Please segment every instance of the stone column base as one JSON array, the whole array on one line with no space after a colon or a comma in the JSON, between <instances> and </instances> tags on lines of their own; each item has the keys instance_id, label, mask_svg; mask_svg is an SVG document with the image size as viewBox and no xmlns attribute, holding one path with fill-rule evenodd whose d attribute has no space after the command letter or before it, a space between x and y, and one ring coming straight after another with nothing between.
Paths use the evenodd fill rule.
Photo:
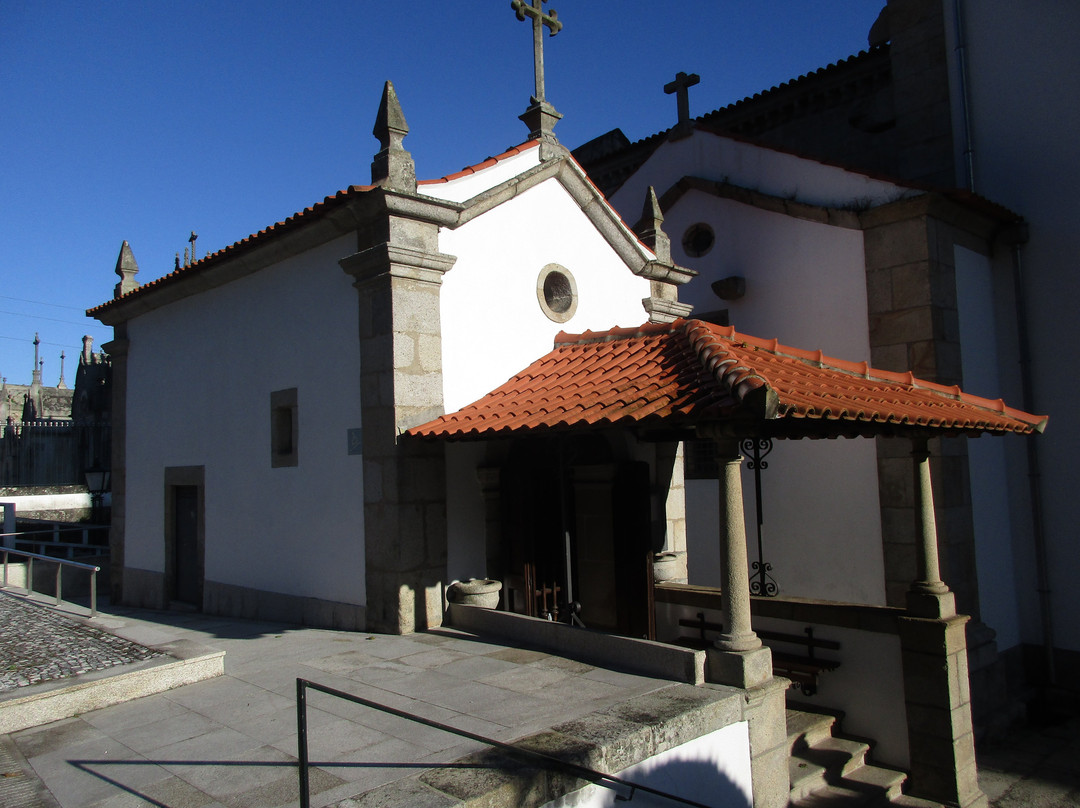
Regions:
<instances>
[{"instance_id":1,"label":"stone column base","mask_svg":"<svg viewBox=\"0 0 1080 808\"><path fill-rule=\"evenodd\" d=\"M747 689L766 683L773 679L771 650L764 646L746 651L727 651L714 646L707 649L707 681Z\"/></svg>"}]
</instances>

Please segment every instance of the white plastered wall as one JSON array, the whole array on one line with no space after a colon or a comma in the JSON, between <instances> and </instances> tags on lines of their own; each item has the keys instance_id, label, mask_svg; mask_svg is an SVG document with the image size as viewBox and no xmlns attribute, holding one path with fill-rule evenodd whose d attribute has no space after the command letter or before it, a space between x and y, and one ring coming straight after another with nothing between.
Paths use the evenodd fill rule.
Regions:
<instances>
[{"instance_id":1,"label":"white plastered wall","mask_svg":"<svg viewBox=\"0 0 1080 808\"><path fill-rule=\"evenodd\" d=\"M664 144L612 195L612 203L628 214L639 211L649 184L654 185L659 196L683 177L696 177L725 182L774 196L814 205L844 207L854 204L865 206L883 204L913 193L892 183L808 159L697 130L691 137ZM682 234L668 230L674 240Z\"/></svg>"},{"instance_id":2,"label":"white plastered wall","mask_svg":"<svg viewBox=\"0 0 1080 808\"><path fill-rule=\"evenodd\" d=\"M478 399L551 350L558 332L578 333L641 325L648 318L641 301L650 295L650 282L633 274L558 181L553 177L454 230L444 229L440 234L440 251L458 257L454 267L444 276L441 296L444 408L450 413ZM484 444L448 444L448 574L450 579L482 575L485 565L484 503L475 471L483 456ZM537 299L537 278L547 264L558 264L572 275L577 288L577 308L572 318L560 324L548 318ZM438 186L424 186L421 191L456 199L470 198L509 176L500 162L497 168ZM522 171L535 164L535 149L507 161Z\"/></svg>"},{"instance_id":3,"label":"white plastered wall","mask_svg":"<svg viewBox=\"0 0 1080 808\"><path fill-rule=\"evenodd\" d=\"M673 260L701 273L684 287L681 297L701 312L727 308L730 322L738 331L852 361L870 360L863 235L860 230L808 221L691 191L665 213L665 229L672 238ZM784 595L860 603L885 604L885 585L875 444L868 439L815 441L776 441L762 473L764 524L764 554ZM689 572L691 584L714 585L720 580L717 534L717 482L688 479L686 488ZM699 259L684 254L681 235L697 222L708 223L717 238L711 250ZM743 482L750 561L758 560L753 475L744 463ZM746 296L729 302L715 297L710 283L734 274L746 279Z\"/></svg>"},{"instance_id":4,"label":"white plastered wall","mask_svg":"<svg viewBox=\"0 0 1080 808\"><path fill-rule=\"evenodd\" d=\"M126 566L160 572L164 570L164 468L179 466L205 466L205 580L353 604L365 603L361 456L348 454L347 429L360 427L359 354L356 292L336 261L355 250L354 237L349 235L240 279L137 317L129 323L130 350L128 376ZM270 431L270 393L294 387L298 390L298 467L271 468Z\"/></svg>"},{"instance_id":5,"label":"white plastered wall","mask_svg":"<svg viewBox=\"0 0 1080 808\"><path fill-rule=\"evenodd\" d=\"M564 330L570 333L639 325L648 319L641 301L650 295L649 280L633 275L558 181L553 177L454 230L444 229L440 234L440 251L458 257L454 267L444 276L441 294L444 406L451 413L505 383L517 372L552 349L555 336ZM537 279L543 267L554 262L569 271L576 283L579 301L573 318L563 323L554 322L545 315L537 299Z\"/></svg>"},{"instance_id":6,"label":"white plastered wall","mask_svg":"<svg viewBox=\"0 0 1080 808\"><path fill-rule=\"evenodd\" d=\"M748 723L740 721L658 754L616 773L619 778L702 804L723 805L729 808L748 808L752 803L752 783ZM545 804L543 808L614 808L627 798L627 788L609 788L591 785ZM634 806L668 806L674 804L671 800L639 791L632 794Z\"/></svg>"}]
</instances>

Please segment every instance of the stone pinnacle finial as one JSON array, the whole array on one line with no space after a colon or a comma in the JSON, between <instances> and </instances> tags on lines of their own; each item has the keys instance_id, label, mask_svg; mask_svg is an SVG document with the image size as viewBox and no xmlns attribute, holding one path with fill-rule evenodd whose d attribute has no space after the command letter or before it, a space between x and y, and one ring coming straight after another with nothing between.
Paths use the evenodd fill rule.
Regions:
<instances>
[{"instance_id":1,"label":"stone pinnacle finial","mask_svg":"<svg viewBox=\"0 0 1080 808\"><path fill-rule=\"evenodd\" d=\"M670 263L670 239L662 229L664 218L653 186L649 186L643 208L642 216L635 230L641 241L655 253L657 260L663 263Z\"/></svg>"},{"instance_id":2,"label":"stone pinnacle finial","mask_svg":"<svg viewBox=\"0 0 1080 808\"><path fill-rule=\"evenodd\" d=\"M139 269L128 242L124 240L115 266L115 273L122 279L114 288L114 298L118 298L138 288L139 284L133 277L138 273Z\"/></svg>"},{"instance_id":3,"label":"stone pinnacle finial","mask_svg":"<svg viewBox=\"0 0 1080 808\"><path fill-rule=\"evenodd\" d=\"M409 129L392 83L386 80L373 131L374 136L380 141L381 150L375 156L371 166L372 183L390 189L412 193L416 191L415 165L410 153L403 148L403 140Z\"/></svg>"}]
</instances>

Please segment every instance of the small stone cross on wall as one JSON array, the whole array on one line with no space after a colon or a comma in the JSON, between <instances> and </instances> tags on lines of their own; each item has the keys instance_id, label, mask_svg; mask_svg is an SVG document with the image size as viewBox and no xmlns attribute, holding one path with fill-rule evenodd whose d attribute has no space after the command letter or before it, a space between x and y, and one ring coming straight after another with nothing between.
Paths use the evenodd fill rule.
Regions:
<instances>
[{"instance_id":1,"label":"small stone cross on wall","mask_svg":"<svg viewBox=\"0 0 1080 808\"><path fill-rule=\"evenodd\" d=\"M532 99L533 104L541 104L545 102L544 69L542 37L542 30L545 25L549 28L549 36L555 36L561 29L563 25L557 18L557 13L554 9L545 15L542 4L548 0L534 0L530 3L523 0L511 0L511 7L516 13L518 19L524 21L531 17L533 30L534 69L535 79L535 94Z\"/></svg>"}]
</instances>

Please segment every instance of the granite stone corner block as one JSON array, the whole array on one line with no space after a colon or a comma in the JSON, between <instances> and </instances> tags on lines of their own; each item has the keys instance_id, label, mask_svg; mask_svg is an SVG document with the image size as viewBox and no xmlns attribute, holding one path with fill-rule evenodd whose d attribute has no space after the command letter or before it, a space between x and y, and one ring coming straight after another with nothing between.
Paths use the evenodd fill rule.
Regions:
<instances>
[{"instance_id":1,"label":"granite stone corner block","mask_svg":"<svg viewBox=\"0 0 1080 808\"><path fill-rule=\"evenodd\" d=\"M412 808L454 808L461 805L459 801L431 788L416 777L386 784L351 798L334 803L330 808L384 808L395 805L406 805Z\"/></svg>"},{"instance_id":2,"label":"granite stone corner block","mask_svg":"<svg viewBox=\"0 0 1080 808\"><path fill-rule=\"evenodd\" d=\"M921 339L930 339L935 338L933 309L928 306L869 315L869 323L872 346L904 344Z\"/></svg>"},{"instance_id":3,"label":"granite stone corner block","mask_svg":"<svg viewBox=\"0 0 1080 808\"><path fill-rule=\"evenodd\" d=\"M420 372L442 372L442 354L441 335L419 334L416 338L416 349Z\"/></svg>"},{"instance_id":4,"label":"granite stone corner block","mask_svg":"<svg viewBox=\"0 0 1080 808\"><path fill-rule=\"evenodd\" d=\"M786 746L779 746L754 755L751 768L751 777L754 801L754 808L784 808L789 804L790 790L790 783L787 763L791 754Z\"/></svg>"},{"instance_id":5,"label":"granite stone corner block","mask_svg":"<svg viewBox=\"0 0 1080 808\"><path fill-rule=\"evenodd\" d=\"M402 371L415 370L416 350L415 340L405 335L397 335L393 342L393 367L395 371Z\"/></svg>"},{"instance_id":6,"label":"granite stone corner block","mask_svg":"<svg viewBox=\"0 0 1080 808\"><path fill-rule=\"evenodd\" d=\"M916 735L931 735L938 736L947 735L956 738L971 733L971 704L963 703L950 709L943 706L933 706L908 702L906 713L909 731Z\"/></svg>"},{"instance_id":7,"label":"granite stone corner block","mask_svg":"<svg viewBox=\"0 0 1080 808\"><path fill-rule=\"evenodd\" d=\"M908 344L908 350L907 367L916 377L930 381L940 382L939 363L939 351L940 343L933 340L921 340Z\"/></svg>"},{"instance_id":8,"label":"granite stone corner block","mask_svg":"<svg viewBox=\"0 0 1080 808\"><path fill-rule=\"evenodd\" d=\"M885 344L877 339L872 329L870 333L871 341L871 365L876 368L897 372L903 372L910 369L907 347L906 343Z\"/></svg>"},{"instance_id":9,"label":"granite stone corner block","mask_svg":"<svg viewBox=\"0 0 1080 808\"><path fill-rule=\"evenodd\" d=\"M382 479L383 473L382 464L380 461L369 459L365 454L363 462L363 493L366 501L371 502L381 502L383 490Z\"/></svg>"},{"instance_id":10,"label":"granite stone corner block","mask_svg":"<svg viewBox=\"0 0 1080 808\"><path fill-rule=\"evenodd\" d=\"M914 518L913 508L909 506L890 506L881 508L882 536L883 542L887 545L894 545L898 547L911 547L911 570L914 570L914 546L915 542L913 530Z\"/></svg>"},{"instance_id":11,"label":"granite stone corner block","mask_svg":"<svg viewBox=\"0 0 1080 808\"><path fill-rule=\"evenodd\" d=\"M882 508L910 508L914 498L914 476L912 459L909 457L879 458L877 463L879 472L879 486ZM908 530L914 530L913 520Z\"/></svg>"},{"instance_id":12,"label":"granite stone corner block","mask_svg":"<svg viewBox=\"0 0 1080 808\"><path fill-rule=\"evenodd\" d=\"M892 280L892 273L888 268L883 270L867 271L867 287L868 310L871 315L891 311L898 307L893 303Z\"/></svg>"},{"instance_id":13,"label":"granite stone corner block","mask_svg":"<svg viewBox=\"0 0 1080 808\"><path fill-rule=\"evenodd\" d=\"M419 500L436 501L445 499L446 472L445 459L440 453L427 456L409 454L402 464L407 478L407 485L410 495Z\"/></svg>"},{"instance_id":14,"label":"granite stone corner block","mask_svg":"<svg viewBox=\"0 0 1080 808\"><path fill-rule=\"evenodd\" d=\"M924 260L910 264L906 264L894 267L890 270L892 278L893 309L897 310L931 305L933 299L929 265Z\"/></svg>"},{"instance_id":15,"label":"granite stone corner block","mask_svg":"<svg viewBox=\"0 0 1080 808\"><path fill-rule=\"evenodd\" d=\"M419 776L420 781L453 799L474 808L501 808L505 806L539 806L548 800L546 779L540 769L522 763L519 759L498 750L486 750L459 759L452 768L433 769Z\"/></svg>"},{"instance_id":16,"label":"granite stone corner block","mask_svg":"<svg viewBox=\"0 0 1080 808\"><path fill-rule=\"evenodd\" d=\"M427 373L420 375L410 375L399 373L394 377L395 395L395 402L399 408L422 408L437 406L441 408L442 398L442 373Z\"/></svg>"},{"instance_id":17,"label":"granite stone corner block","mask_svg":"<svg viewBox=\"0 0 1080 808\"><path fill-rule=\"evenodd\" d=\"M553 726L553 731L578 740L591 749L590 758L594 763L586 764L598 770L609 772L621 771L650 756L652 748L652 732L648 726L604 712L598 712L570 722Z\"/></svg>"},{"instance_id":18,"label":"granite stone corner block","mask_svg":"<svg viewBox=\"0 0 1080 808\"><path fill-rule=\"evenodd\" d=\"M922 217L905 219L885 225L874 227L864 231L864 250L867 257L867 265L875 269L887 268L927 260L929 256L926 220Z\"/></svg>"}]
</instances>

